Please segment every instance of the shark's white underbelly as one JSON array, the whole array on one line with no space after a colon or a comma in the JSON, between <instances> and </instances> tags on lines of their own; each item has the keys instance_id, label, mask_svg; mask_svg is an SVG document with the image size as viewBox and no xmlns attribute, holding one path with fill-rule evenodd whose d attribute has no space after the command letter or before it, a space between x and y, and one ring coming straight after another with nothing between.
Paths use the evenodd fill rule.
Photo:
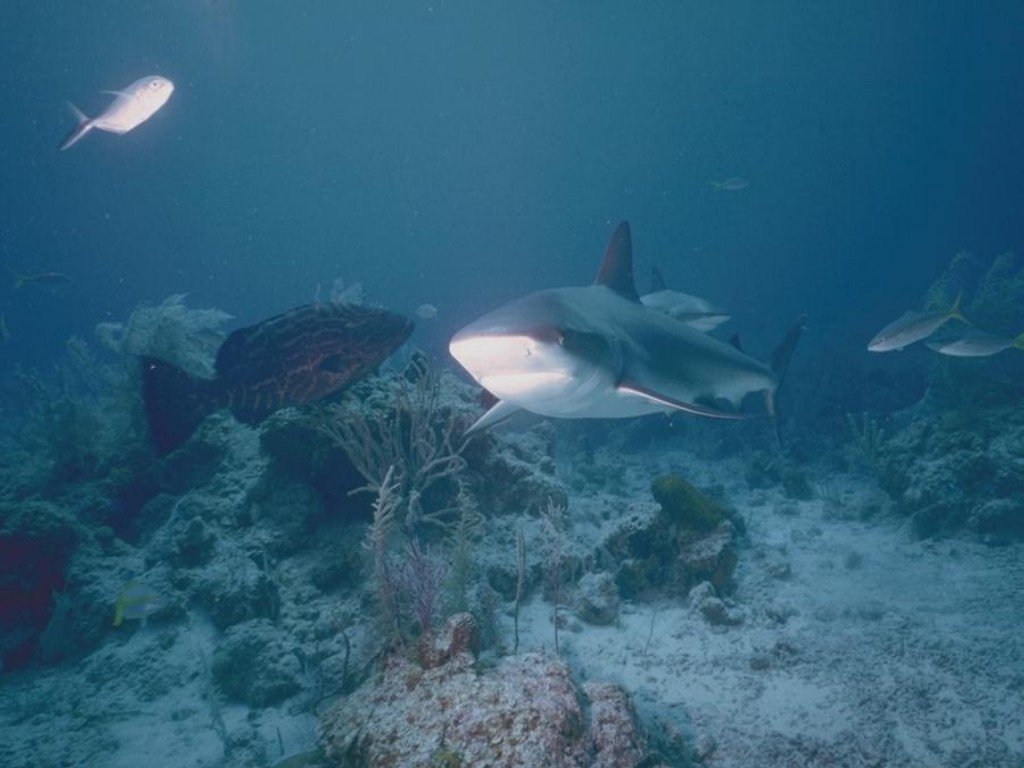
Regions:
<instances>
[{"instance_id":1,"label":"shark's white underbelly","mask_svg":"<svg viewBox=\"0 0 1024 768\"><path fill-rule=\"evenodd\" d=\"M635 394L612 388L605 388L585 396L566 397L534 402L521 402L515 404L534 413L553 418L628 418L669 411L670 409Z\"/></svg>"}]
</instances>

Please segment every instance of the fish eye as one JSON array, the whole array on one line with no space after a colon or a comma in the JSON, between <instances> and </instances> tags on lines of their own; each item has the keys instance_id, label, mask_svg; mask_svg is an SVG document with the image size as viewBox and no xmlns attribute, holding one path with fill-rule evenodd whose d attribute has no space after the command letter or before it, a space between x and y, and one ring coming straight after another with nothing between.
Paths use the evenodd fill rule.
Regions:
<instances>
[{"instance_id":1,"label":"fish eye","mask_svg":"<svg viewBox=\"0 0 1024 768\"><path fill-rule=\"evenodd\" d=\"M161 82L157 79L155 79L151 81L150 86L152 89L156 89L160 87L161 87Z\"/></svg>"}]
</instances>

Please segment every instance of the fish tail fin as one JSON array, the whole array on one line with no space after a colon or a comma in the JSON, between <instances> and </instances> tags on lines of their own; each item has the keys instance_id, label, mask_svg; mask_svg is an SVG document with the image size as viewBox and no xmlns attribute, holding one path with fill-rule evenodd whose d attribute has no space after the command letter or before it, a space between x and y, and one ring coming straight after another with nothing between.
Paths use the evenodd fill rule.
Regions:
<instances>
[{"instance_id":1,"label":"fish tail fin","mask_svg":"<svg viewBox=\"0 0 1024 768\"><path fill-rule=\"evenodd\" d=\"M801 315L797 321L787 332L772 352L769 361L769 366L774 376L774 386L764 391L765 404L777 443L781 446L781 438L778 423L777 395L804 327L806 320L806 315Z\"/></svg>"},{"instance_id":2,"label":"fish tail fin","mask_svg":"<svg viewBox=\"0 0 1024 768\"><path fill-rule=\"evenodd\" d=\"M67 150L87 134L93 127L93 121L72 103L67 102L67 105L74 115L77 121L76 126L64 140L60 146L61 151Z\"/></svg>"},{"instance_id":3,"label":"fish tail fin","mask_svg":"<svg viewBox=\"0 0 1024 768\"><path fill-rule=\"evenodd\" d=\"M1016 337L1013 342L1013 347L1018 348L1016 349L1024 350L1024 333L1022 333Z\"/></svg>"},{"instance_id":4,"label":"fish tail fin","mask_svg":"<svg viewBox=\"0 0 1024 768\"><path fill-rule=\"evenodd\" d=\"M219 406L214 382L196 377L173 365L155 358L142 357L142 386L144 407L151 437L159 453L166 454L182 444L191 436L202 421Z\"/></svg>"},{"instance_id":5,"label":"fish tail fin","mask_svg":"<svg viewBox=\"0 0 1024 768\"><path fill-rule=\"evenodd\" d=\"M950 309L948 314L951 319L956 319L968 324L971 322L963 315L961 307L963 293L961 290L958 294L956 299Z\"/></svg>"}]
</instances>

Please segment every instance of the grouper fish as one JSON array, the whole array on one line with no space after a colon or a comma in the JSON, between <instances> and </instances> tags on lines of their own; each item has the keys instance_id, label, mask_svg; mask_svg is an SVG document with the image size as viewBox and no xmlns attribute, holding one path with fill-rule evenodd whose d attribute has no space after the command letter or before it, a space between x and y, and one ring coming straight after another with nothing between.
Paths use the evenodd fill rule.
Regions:
<instances>
[{"instance_id":1,"label":"grouper fish","mask_svg":"<svg viewBox=\"0 0 1024 768\"><path fill-rule=\"evenodd\" d=\"M217 352L214 379L198 378L167 362L150 357L142 357L143 401L152 439L159 453L167 453L185 442L208 414L226 407L240 422L256 425L281 408L315 402L340 391L367 375L404 343L413 330L413 322L397 313L360 305L331 303L302 306L229 335Z\"/></svg>"},{"instance_id":2,"label":"grouper fish","mask_svg":"<svg viewBox=\"0 0 1024 768\"><path fill-rule=\"evenodd\" d=\"M641 303L633 281L630 227L623 221L612 235L594 285L543 290L512 301L462 328L450 341L449 351L468 373L499 400L470 428L470 432L498 423L520 409L553 418L621 418L676 411L714 418L733 419L746 417L738 409L747 393L762 392L769 415L774 415L774 396L802 330L803 318L786 335L767 364ZM719 401L730 403L732 410L719 408Z\"/></svg>"}]
</instances>

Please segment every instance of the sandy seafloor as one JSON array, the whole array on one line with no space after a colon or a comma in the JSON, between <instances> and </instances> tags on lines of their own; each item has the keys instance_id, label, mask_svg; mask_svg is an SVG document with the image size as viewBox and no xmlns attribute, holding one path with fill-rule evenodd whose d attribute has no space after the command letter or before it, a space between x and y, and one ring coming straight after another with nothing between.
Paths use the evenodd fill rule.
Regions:
<instances>
[{"instance_id":1,"label":"sandy seafloor","mask_svg":"<svg viewBox=\"0 0 1024 768\"><path fill-rule=\"evenodd\" d=\"M650 731L679 732L707 766L829 765L999 767L1024 765L1024 648L1021 613L1024 606L1024 550L1020 544L992 548L965 538L915 541L906 522L888 510L884 494L865 476L833 474L824 498L795 503L776 490L749 490L739 460L705 462L686 450L661 446L629 454L624 479L613 492L570 494L573 537L595 537L630 499L648 497L650 479L661 472L682 471L698 486L724 485L724 498L746 519L747 531L741 547L734 594L727 600L740 624L714 627L684 601L624 602L616 625L596 628L570 618L561 636L561 650L578 676L618 682L633 695L641 722ZM0 764L23 765L27 755L38 754L38 766L65 765L162 768L217 765L223 760L218 716L229 733L248 727L272 755L298 753L315 745L315 717L293 705L250 712L245 706L224 704L212 709L208 662L214 631L197 615L184 625L141 630L111 639L86 659L47 670L4 675L0 680ZM552 650L552 606L535 595L521 613L521 650ZM883 509L864 521L858 511L873 505ZM501 618L511 634L511 617Z\"/></svg>"}]
</instances>

